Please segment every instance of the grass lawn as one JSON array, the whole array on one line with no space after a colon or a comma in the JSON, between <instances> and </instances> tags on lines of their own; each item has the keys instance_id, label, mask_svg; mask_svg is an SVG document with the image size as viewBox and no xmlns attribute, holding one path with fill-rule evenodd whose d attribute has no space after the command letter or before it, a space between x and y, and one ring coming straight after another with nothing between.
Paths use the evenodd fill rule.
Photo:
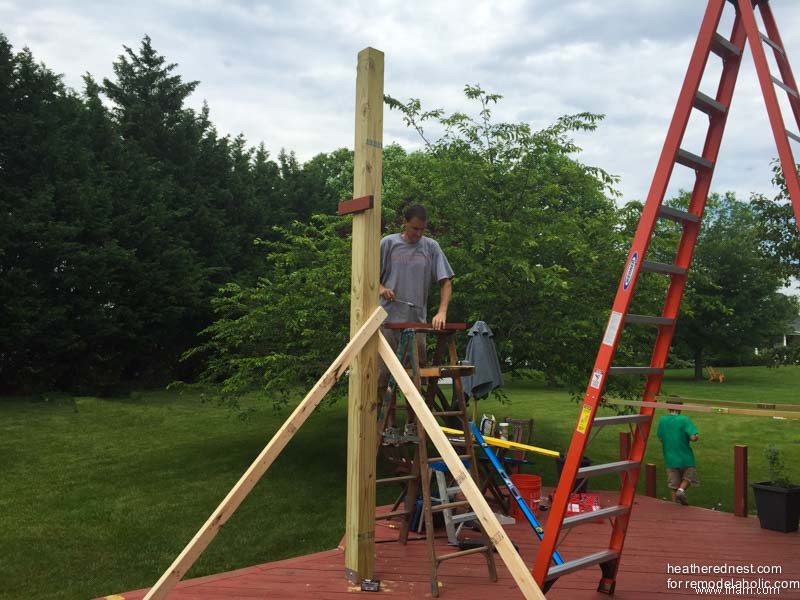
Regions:
<instances>
[{"instance_id":1,"label":"grass lawn","mask_svg":"<svg viewBox=\"0 0 800 600\"><path fill-rule=\"evenodd\" d=\"M286 417L263 407L245 422L234 418L225 408L199 402L198 397L148 391L123 400L79 398L48 401L5 398L0 401L0 509L5 518L0 521L0 599L88 598L151 585L191 538ZM334 547L342 535L344 523L346 416L344 404L322 406L309 420L191 571L189 578ZM767 478L760 450L769 442L783 448L791 478L800 482L800 421L690 413L702 434L696 448L702 487L689 491L692 504L732 510L733 444L749 445L751 482ZM546 389L540 381L511 381L508 387L509 405L490 400L480 402L481 412L535 419L534 444L563 451L568 445L579 407L561 390ZM762 368L723 369L728 378L724 385L692 381L690 371L670 372L663 392L695 397L758 402L799 403L795 393L800 383L800 367L769 370ZM617 458L617 428L606 428L586 452L596 463ZM555 483L554 460L540 458L528 470L542 475L546 484ZM667 495L658 443L650 444L646 461L659 465L659 496ZM590 481L592 487L614 487L614 476ZM387 503L395 492L386 489L379 500Z\"/></svg>"}]
</instances>

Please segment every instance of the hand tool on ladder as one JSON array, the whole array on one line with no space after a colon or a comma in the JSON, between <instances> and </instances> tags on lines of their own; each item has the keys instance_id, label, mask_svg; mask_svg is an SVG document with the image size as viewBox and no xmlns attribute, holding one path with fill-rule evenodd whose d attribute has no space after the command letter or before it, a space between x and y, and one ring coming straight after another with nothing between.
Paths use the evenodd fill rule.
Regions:
<instances>
[{"instance_id":1,"label":"hand tool on ladder","mask_svg":"<svg viewBox=\"0 0 800 600\"><path fill-rule=\"evenodd\" d=\"M596 565L602 570L598 591L613 594L641 465L651 427L655 401L660 389L667 357L722 138L745 44L750 46L788 190L796 217L800 217L800 181L789 140L800 141L800 95L769 2L765 0L708 0L704 17L645 205L621 278L613 306L583 400L561 477L553 501L547 527L533 570L534 578L545 591L559 578L574 571ZM588 477L610 473L621 473L621 488L617 505L603 509L603 516L612 518L612 532L607 548L552 566L552 560L561 531L584 523L598 516L596 512L564 519L570 493L577 477ZM628 458L617 462L580 467L591 430L612 425L636 426ZM618 375L644 376L645 382L639 414L596 418L596 414L608 377ZM627 326L654 326L657 332L649 366L623 366L612 363L623 329ZM645 272L669 277L669 285L661 315L656 316L628 314L639 276ZM659 218L679 222L683 230L673 264L666 264L646 260L649 245ZM662 204L675 165L680 165L694 171L695 179L688 210L682 210ZM683 136L693 110L707 114L709 124L702 152L697 154L682 148ZM712 54L722 61L721 77L714 97L703 93L700 88L706 66ZM786 128L776 94L776 87L786 92L793 117L794 133ZM717 31L725 8L736 11L731 33L727 37ZM765 46L771 49L781 77L770 74ZM760 32L755 11L760 13L766 32Z\"/></svg>"}]
</instances>

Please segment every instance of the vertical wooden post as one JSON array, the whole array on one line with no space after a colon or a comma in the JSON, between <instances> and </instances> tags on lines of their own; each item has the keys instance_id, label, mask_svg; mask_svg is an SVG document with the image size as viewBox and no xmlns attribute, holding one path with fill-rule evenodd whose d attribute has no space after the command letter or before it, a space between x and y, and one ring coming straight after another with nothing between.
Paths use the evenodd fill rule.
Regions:
<instances>
[{"instance_id":1,"label":"vertical wooden post","mask_svg":"<svg viewBox=\"0 0 800 600\"><path fill-rule=\"evenodd\" d=\"M629 456L630 452L631 444L631 432L619 432L619 452L620 460L627 460Z\"/></svg>"},{"instance_id":2,"label":"vertical wooden post","mask_svg":"<svg viewBox=\"0 0 800 600\"><path fill-rule=\"evenodd\" d=\"M646 466L646 495L653 498L657 497L656 466L656 465L652 463L648 463Z\"/></svg>"},{"instance_id":3,"label":"vertical wooden post","mask_svg":"<svg viewBox=\"0 0 800 600\"><path fill-rule=\"evenodd\" d=\"M354 160L354 198L371 195L375 198L373 208L354 215L352 239L351 311L350 331L352 335L378 305L382 164L384 53L372 48L366 48L358 54L356 90ZM348 416L346 526L345 531L345 566L347 579L354 583L373 577L375 545L375 483L377 432L377 365L378 341L376 335L355 359L350 370Z\"/></svg>"},{"instance_id":4,"label":"vertical wooden post","mask_svg":"<svg viewBox=\"0 0 800 600\"><path fill-rule=\"evenodd\" d=\"M740 517L748 517L748 493L747 484L748 476L747 453L747 446L741 445L736 445L734 449L734 515Z\"/></svg>"}]
</instances>

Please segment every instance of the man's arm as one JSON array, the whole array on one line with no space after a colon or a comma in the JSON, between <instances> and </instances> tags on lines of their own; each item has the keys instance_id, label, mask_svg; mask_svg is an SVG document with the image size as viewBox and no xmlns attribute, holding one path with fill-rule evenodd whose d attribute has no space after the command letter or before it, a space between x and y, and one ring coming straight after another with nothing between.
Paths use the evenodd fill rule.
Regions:
<instances>
[{"instance_id":1,"label":"man's arm","mask_svg":"<svg viewBox=\"0 0 800 600\"><path fill-rule=\"evenodd\" d=\"M446 324L447 316L447 311L452 293L452 284L450 278L445 278L440 281L440 302L439 309L435 316L433 317L432 322L434 329L439 330L443 329Z\"/></svg>"}]
</instances>

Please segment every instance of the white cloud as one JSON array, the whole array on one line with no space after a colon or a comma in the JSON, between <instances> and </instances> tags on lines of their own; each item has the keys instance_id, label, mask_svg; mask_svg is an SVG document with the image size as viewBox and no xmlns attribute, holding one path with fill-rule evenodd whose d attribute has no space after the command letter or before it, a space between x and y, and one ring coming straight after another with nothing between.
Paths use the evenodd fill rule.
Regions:
<instances>
[{"instance_id":1,"label":"white cloud","mask_svg":"<svg viewBox=\"0 0 800 600\"><path fill-rule=\"evenodd\" d=\"M533 127L544 127L566 112L591 111L607 115L597 132L576 137L584 151L581 160L620 175L624 199L645 198L670 120L706 3L695 0L544 1L477 2L365 0L276 2L206 0L124 3L35 0L25 2L0 1L0 28L17 48L28 45L36 57L64 76L67 85L80 89L82 73L89 71L98 79L112 76L111 64L127 45L136 48L147 33L158 51L177 64L184 79L202 81L190 103L198 108L206 98L220 133L244 134L253 146L263 140L274 156L281 147L296 151L301 160L343 146L352 146L356 53L368 44L386 53L386 92L402 100L418 96L426 107L442 107L449 111L469 108L461 92L465 83L477 83L506 97L496 109L497 119L529 121ZM742 66L716 173L714 190L734 190L744 198L751 191L770 192L769 160L776 154L749 51ZM800 57L800 3L775 3L774 9L789 54ZM397 112L385 113L385 144L395 140L408 147L420 145L413 132L406 130ZM677 169L671 189L690 186L692 176ZM719 68L711 64L703 88L712 94ZM686 144L702 145L702 127L688 130ZM721 29L730 28L732 7L728 4Z\"/></svg>"}]
</instances>

